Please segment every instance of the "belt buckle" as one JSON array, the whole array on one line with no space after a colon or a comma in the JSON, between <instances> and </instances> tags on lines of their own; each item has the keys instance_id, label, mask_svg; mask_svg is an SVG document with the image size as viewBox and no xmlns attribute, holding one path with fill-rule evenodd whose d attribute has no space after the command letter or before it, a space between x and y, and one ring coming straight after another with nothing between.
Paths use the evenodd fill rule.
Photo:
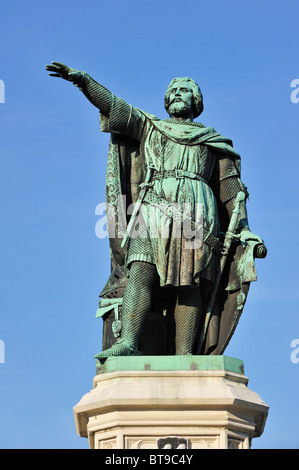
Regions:
<instances>
[{"instance_id":1,"label":"belt buckle","mask_svg":"<svg viewBox=\"0 0 299 470\"><path fill-rule=\"evenodd\" d=\"M175 171L175 175L176 179L182 179L184 177L183 170L176 169Z\"/></svg>"}]
</instances>

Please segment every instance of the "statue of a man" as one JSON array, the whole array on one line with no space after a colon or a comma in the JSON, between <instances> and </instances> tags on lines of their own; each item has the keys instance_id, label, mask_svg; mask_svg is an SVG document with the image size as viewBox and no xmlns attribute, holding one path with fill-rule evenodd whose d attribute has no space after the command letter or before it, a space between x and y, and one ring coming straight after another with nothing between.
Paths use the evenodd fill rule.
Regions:
<instances>
[{"instance_id":1,"label":"statue of a man","mask_svg":"<svg viewBox=\"0 0 299 470\"><path fill-rule=\"evenodd\" d=\"M235 198L240 191L247 191L240 178L240 156L233 148L230 140L222 136L212 128L193 120L203 112L203 98L199 86L190 78L176 78L171 81L165 96L165 107L170 119L161 120L130 105L114 95L84 72L73 69L59 62L53 62L47 68L52 76L60 77L73 82L100 111L102 131L111 133L107 178L107 200L114 203L118 218L120 209L115 201L120 193L128 195L127 204L137 202L143 187L142 210L144 224L140 225L139 230L129 234L128 241L123 248L119 238L111 239L112 267L124 265L129 273L122 303L122 325L120 338L111 347L94 356L101 360L111 356L139 355L138 340L151 306L153 287L156 281L164 289L171 288L176 298L174 303L175 335L175 354L180 355L199 353L208 354L222 352L234 329L245 301L250 282L255 279L254 263L250 274L247 268L241 269L244 264L242 257L249 240L261 244L263 240L249 231L245 202L242 204L236 234L241 255L234 251L221 292L225 292L225 298L219 294L217 311L212 315L204 347L199 351L197 347L198 337L203 327L207 302L212 292L220 262L221 250L220 233L226 231L234 208ZM188 207L190 221L198 220L198 207L202 213L202 243L195 237L196 230L186 234L182 223L178 225L167 209L174 205L183 209L181 214L184 218L184 207ZM237 293L238 297L229 306L230 313L226 315L224 306L228 301L228 293ZM167 224L167 236L163 233Z\"/></svg>"}]
</instances>

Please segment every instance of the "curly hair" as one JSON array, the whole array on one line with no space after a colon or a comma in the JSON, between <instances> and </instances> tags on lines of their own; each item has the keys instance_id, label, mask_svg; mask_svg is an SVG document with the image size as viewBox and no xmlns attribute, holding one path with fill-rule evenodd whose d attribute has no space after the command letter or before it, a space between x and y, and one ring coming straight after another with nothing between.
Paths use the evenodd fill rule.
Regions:
<instances>
[{"instance_id":1,"label":"curly hair","mask_svg":"<svg viewBox=\"0 0 299 470\"><path fill-rule=\"evenodd\" d=\"M194 118L198 117L202 112L204 108L203 101L203 96L200 89L199 85L192 79L188 77L175 77L170 83L167 89L164 99L164 106L168 114L169 104L169 99L171 90L174 84L179 81L189 82L191 86L191 89L193 97L192 110Z\"/></svg>"}]
</instances>

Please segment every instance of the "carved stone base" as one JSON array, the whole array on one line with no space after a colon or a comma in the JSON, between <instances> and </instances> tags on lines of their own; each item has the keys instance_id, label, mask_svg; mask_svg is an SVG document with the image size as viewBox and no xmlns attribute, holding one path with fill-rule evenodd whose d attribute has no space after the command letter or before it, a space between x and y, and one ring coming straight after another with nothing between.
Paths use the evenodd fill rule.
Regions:
<instances>
[{"instance_id":1,"label":"carved stone base","mask_svg":"<svg viewBox=\"0 0 299 470\"><path fill-rule=\"evenodd\" d=\"M88 437L90 449L158 449L158 442L166 442L168 447L175 443L187 443L185 448L198 449L245 449L250 448L252 438L260 436L263 431L269 408L256 393L247 388L248 378L243 374L243 361L225 356L141 356L131 357L108 358L103 366L98 366L98 373L93 380L93 389L83 397L74 408L74 414L77 432L82 437ZM174 435L174 439L160 440Z\"/></svg>"}]
</instances>

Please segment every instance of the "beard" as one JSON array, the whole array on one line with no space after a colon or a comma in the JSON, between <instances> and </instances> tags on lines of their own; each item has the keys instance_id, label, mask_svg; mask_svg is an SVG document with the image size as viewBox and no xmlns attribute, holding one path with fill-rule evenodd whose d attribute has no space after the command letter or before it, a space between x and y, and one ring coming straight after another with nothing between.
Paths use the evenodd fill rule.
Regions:
<instances>
[{"instance_id":1,"label":"beard","mask_svg":"<svg viewBox=\"0 0 299 470\"><path fill-rule=\"evenodd\" d=\"M190 106L183 101L177 101L171 103L168 109L168 113L169 115L173 115L176 117L182 117L190 114L191 108L190 110Z\"/></svg>"}]
</instances>

